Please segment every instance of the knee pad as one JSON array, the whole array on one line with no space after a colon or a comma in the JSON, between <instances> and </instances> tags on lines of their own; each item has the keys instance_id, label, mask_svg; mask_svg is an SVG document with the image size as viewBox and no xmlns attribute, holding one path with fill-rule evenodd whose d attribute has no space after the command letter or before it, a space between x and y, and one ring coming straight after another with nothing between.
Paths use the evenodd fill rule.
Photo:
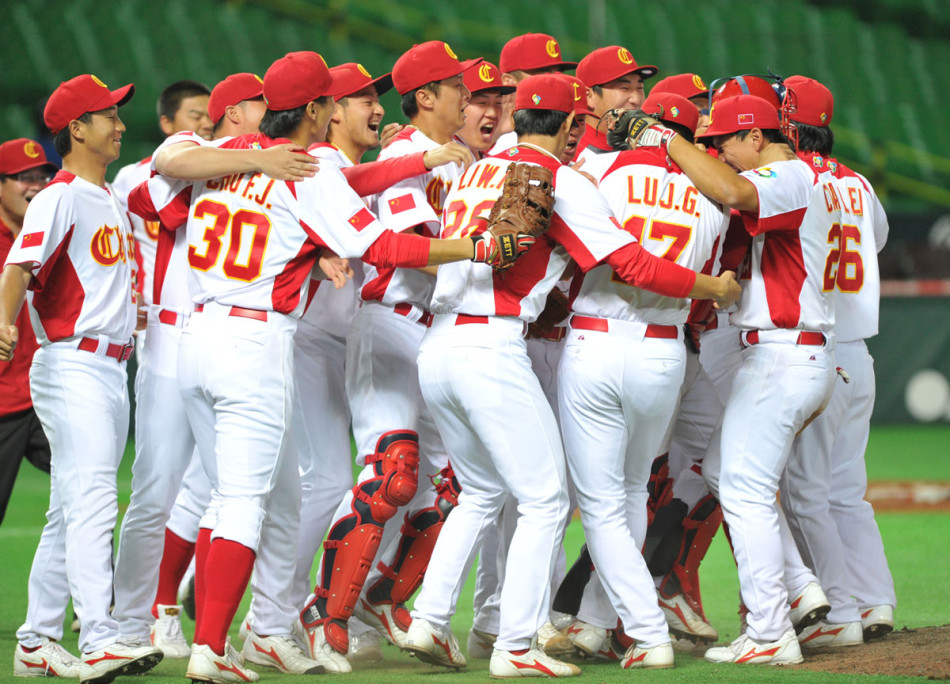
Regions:
<instances>
[{"instance_id":1,"label":"knee pad","mask_svg":"<svg viewBox=\"0 0 950 684\"><path fill-rule=\"evenodd\" d=\"M373 603L391 602L397 605L408 601L421 584L436 542L447 517L457 504L460 488L451 466L447 466L437 475L431 478L436 490L436 498L433 505L410 516L406 515L401 530L401 537L393 564L388 566L381 563L377 566L383 576L370 590L368 598Z\"/></svg>"},{"instance_id":2,"label":"knee pad","mask_svg":"<svg viewBox=\"0 0 950 684\"><path fill-rule=\"evenodd\" d=\"M418 484L419 445L417 432L406 430L388 432L382 435L378 441L375 453L366 457L366 465L372 465L377 478L369 482L379 481L379 485L372 494L370 504L374 519L384 521L393 517L399 507L408 504L415 495Z\"/></svg>"}]
</instances>

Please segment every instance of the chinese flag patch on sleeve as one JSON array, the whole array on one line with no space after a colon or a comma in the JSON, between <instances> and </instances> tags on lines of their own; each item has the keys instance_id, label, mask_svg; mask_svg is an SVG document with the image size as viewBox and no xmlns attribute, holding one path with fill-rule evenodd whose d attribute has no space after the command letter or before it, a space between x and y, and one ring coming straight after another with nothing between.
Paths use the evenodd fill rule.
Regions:
<instances>
[{"instance_id":1,"label":"chinese flag patch on sleeve","mask_svg":"<svg viewBox=\"0 0 950 684\"><path fill-rule=\"evenodd\" d=\"M29 247L41 245L45 233L42 231L36 232L24 234L22 240L22 247Z\"/></svg>"},{"instance_id":2,"label":"chinese flag patch on sleeve","mask_svg":"<svg viewBox=\"0 0 950 684\"><path fill-rule=\"evenodd\" d=\"M392 199L387 202L391 213L395 214L416 208L414 198L411 194L407 194Z\"/></svg>"},{"instance_id":3,"label":"chinese flag patch on sleeve","mask_svg":"<svg viewBox=\"0 0 950 684\"><path fill-rule=\"evenodd\" d=\"M371 224L375 219L371 212L367 209L363 208L347 220L357 231L362 231L367 226Z\"/></svg>"}]
</instances>

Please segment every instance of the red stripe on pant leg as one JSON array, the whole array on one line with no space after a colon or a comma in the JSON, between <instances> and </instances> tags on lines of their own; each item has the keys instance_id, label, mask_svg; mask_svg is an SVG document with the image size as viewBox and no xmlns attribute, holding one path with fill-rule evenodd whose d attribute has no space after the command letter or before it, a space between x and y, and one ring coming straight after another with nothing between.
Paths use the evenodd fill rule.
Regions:
<instances>
[{"instance_id":1,"label":"red stripe on pant leg","mask_svg":"<svg viewBox=\"0 0 950 684\"><path fill-rule=\"evenodd\" d=\"M189 564L195 552L195 544L183 539L166 527L165 532L164 550L160 567L158 588L152 610L153 617L157 618L157 604L174 605L178 603L177 596L179 586L187 570Z\"/></svg>"},{"instance_id":2,"label":"red stripe on pant leg","mask_svg":"<svg viewBox=\"0 0 950 684\"><path fill-rule=\"evenodd\" d=\"M207 564L207 560L211 544L211 530L207 528L200 528L198 534L195 552L196 567L195 580L195 595L196 629L198 624L200 624L205 596L205 569Z\"/></svg>"},{"instance_id":3,"label":"red stripe on pant leg","mask_svg":"<svg viewBox=\"0 0 950 684\"><path fill-rule=\"evenodd\" d=\"M223 655L228 631L249 582L255 558L255 551L234 541L218 538L212 542L205 566L205 598L201 616L201 622L196 626L195 643L208 645L216 654Z\"/></svg>"}]
</instances>

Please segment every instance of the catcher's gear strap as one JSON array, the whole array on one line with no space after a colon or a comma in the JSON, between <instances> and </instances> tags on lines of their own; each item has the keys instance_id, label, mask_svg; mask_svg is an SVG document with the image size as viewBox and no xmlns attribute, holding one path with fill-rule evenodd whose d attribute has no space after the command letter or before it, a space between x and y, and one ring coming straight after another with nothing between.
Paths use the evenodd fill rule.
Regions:
<instances>
[{"instance_id":1,"label":"catcher's gear strap","mask_svg":"<svg viewBox=\"0 0 950 684\"><path fill-rule=\"evenodd\" d=\"M557 591L552 606L552 610L571 615L577 615L580 608L584 590L590 579L594 566L586 544L582 547L579 557L568 570Z\"/></svg>"},{"instance_id":2,"label":"catcher's gear strap","mask_svg":"<svg viewBox=\"0 0 950 684\"><path fill-rule=\"evenodd\" d=\"M722 511L716 499L710 494L700 500L683 521L683 542L679 557L660 585L660 595L668 597L681 592L686 594L701 606L698 573L699 565L706 554L713 538L722 521Z\"/></svg>"},{"instance_id":3,"label":"catcher's gear strap","mask_svg":"<svg viewBox=\"0 0 950 684\"><path fill-rule=\"evenodd\" d=\"M447 466L433 479L436 489L436 498L433 505L410 516L406 514L401 531L402 535L392 566L387 566L381 563L377 566L383 576L369 591L370 602L389 600L396 604L406 603L421 584L436 542L446 519L457 503L460 488L451 466Z\"/></svg>"},{"instance_id":4,"label":"catcher's gear strap","mask_svg":"<svg viewBox=\"0 0 950 684\"><path fill-rule=\"evenodd\" d=\"M415 495L418 484L419 446L417 433L409 430L400 430L384 433L378 440L375 453L366 457L365 461L367 465L372 465L376 474L381 478L381 484L372 495L371 507L373 518L383 523L395 515L397 508L408 503Z\"/></svg>"}]
</instances>

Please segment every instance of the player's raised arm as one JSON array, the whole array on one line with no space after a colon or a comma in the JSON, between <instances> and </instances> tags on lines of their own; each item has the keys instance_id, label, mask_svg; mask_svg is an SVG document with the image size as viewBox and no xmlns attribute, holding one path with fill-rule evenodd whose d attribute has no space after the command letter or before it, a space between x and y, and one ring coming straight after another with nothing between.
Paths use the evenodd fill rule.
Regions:
<instances>
[{"instance_id":1,"label":"player's raised arm","mask_svg":"<svg viewBox=\"0 0 950 684\"><path fill-rule=\"evenodd\" d=\"M298 145L287 143L261 150L253 149L223 149L199 145L194 141L182 140L162 149L156 156L155 167L160 174L174 179L199 181L213 179L224 175L238 173L259 172L276 179L287 181L299 181L314 175L318 169L317 161Z\"/></svg>"}]
</instances>

